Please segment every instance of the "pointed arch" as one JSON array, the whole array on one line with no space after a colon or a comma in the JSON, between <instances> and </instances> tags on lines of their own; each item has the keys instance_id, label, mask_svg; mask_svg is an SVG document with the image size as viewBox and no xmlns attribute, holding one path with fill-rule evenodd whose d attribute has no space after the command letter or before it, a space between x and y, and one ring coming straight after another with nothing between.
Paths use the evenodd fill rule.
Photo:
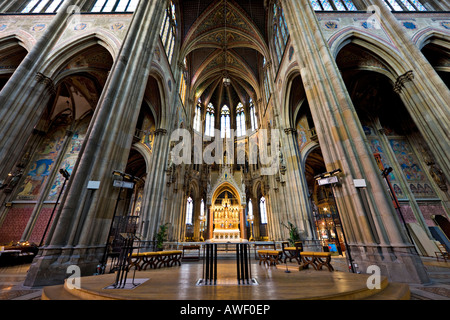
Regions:
<instances>
[{"instance_id":1,"label":"pointed arch","mask_svg":"<svg viewBox=\"0 0 450 320\"><path fill-rule=\"evenodd\" d=\"M369 33L363 33L359 30L353 27L349 27L342 30L331 37L329 41L329 45L332 53L335 58L336 59L341 50L350 43L354 44L360 47L376 57L382 62L386 68L386 72L383 73L394 82L399 76L404 74L408 71L399 53L392 44L387 42L383 39Z\"/></svg>"},{"instance_id":2,"label":"pointed arch","mask_svg":"<svg viewBox=\"0 0 450 320\"><path fill-rule=\"evenodd\" d=\"M80 38L72 39L60 44L50 53L49 57L42 67L42 73L53 79L57 77L62 68L72 59L82 52L91 48L97 45L101 46L107 50L114 62L120 49L120 42L115 37L104 31L100 31L98 32L92 33Z\"/></svg>"}]
</instances>

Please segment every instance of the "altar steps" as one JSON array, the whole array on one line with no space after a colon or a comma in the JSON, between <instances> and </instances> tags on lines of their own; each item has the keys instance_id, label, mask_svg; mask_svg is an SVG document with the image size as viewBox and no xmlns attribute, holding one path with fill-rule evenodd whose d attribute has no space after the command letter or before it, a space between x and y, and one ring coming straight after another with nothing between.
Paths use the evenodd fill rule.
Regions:
<instances>
[{"instance_id":1,"label":"altar steps","mask_svg":"<svg viewBox=\"0 0 450 320\"><path fill-rule=\"evenodd\" d=\"M267 292L271 292L270 299L283 300L409 300L411 295L409 286L405 284L391 283L386 277L382 277L381 290L370 290L367 286L368 275L354 274L347 272L334 272L309 270L286 272L281 268L268 267L253 263L252 268L252 277L257 284L241 286L236 285L236 277L235 262L227 260L220 260L218 267L218 273L221 280L217 286L198 286L197 283L202 274L202 263L185 263L180 267L169 268L137 272L136 280L139 285L131 290L125 289L109 289L116 279L114 274L81 278L81 289L70 289L63 285L43 288L42 300L145 300L149 301L166 300L264 300L268 299ZM129 280L133 277L130 272ZM237 286L240 290L234 290Z\"/></svg>"}]
</instances>

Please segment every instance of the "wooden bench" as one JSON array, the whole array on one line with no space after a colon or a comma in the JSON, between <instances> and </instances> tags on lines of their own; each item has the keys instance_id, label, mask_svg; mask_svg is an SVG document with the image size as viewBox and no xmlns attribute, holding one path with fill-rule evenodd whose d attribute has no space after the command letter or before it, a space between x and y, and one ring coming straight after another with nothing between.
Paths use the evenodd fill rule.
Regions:
<instances>
[{"instance_id":1,"label":"wooden bench","mask_svg":"<svg viewBox=\"0 0 450 320\"><path fill-rule=\"evenodd\" d=\"M133 266L139 271L150 269L158 269L163 267L172 267L176 265L181 266L182 251L158 251L160 252L155 252L133 253L129 258L129 271Z\"/></svg>"},{"instance_id":2,"label":"wooden bench","mask_svg":"<svg viewBox=\"0 0 450 320\"><path fill-rule=\"evenodd\" d=\"M277 250L275 241L274 241L270 243L265 242L263 243L256 243L258 242L253 243L254 248L255 252L255 259L258 259L258 250L270 250L268 249L275 251Z\"/></svg>"},{"instance_id":3,"label":"wooden bench","mask_svg":"<svg viewBox=\"0 0 450 320\"><path fill-rule=\"evenodd\" d=\"M297 242L295 243L295 247L289 247L289 242L283 242L282 245L282 249L285 259L284 257L284 262L285 264L288 258L291 263L293 258L294 259L300 264L301 260L300 254L303 250L303 246L302 242Z\"/></svg>"},{"instance_id":4,"label":"wooden bench","mask_svg":"<svg viewBox=\"0 0 450 320\"><path fill-rule=\"evenodd\" d=\"M444 260L446 263L448 258L449 260L449 254L446 249L444 245L437 241L435 242L439 251L440 252L435 252L435 254L438 262L440 257L444 259Z\"/></svg>"},{"instance_id":5,"label":"wooden bench","mask_svg":"<svg viewBox=\"0 0 450 320\"><path fill-rule=\"evenodd\" d=\"M259 261L260 259L259 264L260 265L263 263L268 266L272 266L270 265L276 266L279 262L281 259L282 255L282 251L272 250L260 250L258 251Z\"/></svg>"},{"instance_id":6,"label":"wooden bench","mask_svg":"<svg viewBox=\"0 0 450 320\"><path fill-rule=\"evenodd\" d=\"M332 253L328 252L301 252L300 255L301 259L301 263L300 270L303 269L308 269L308 268L311 264L315 270L322 270L324 266L327 267L330 272L334 271L333 265L332 267L331 262Z\"/></svg>"},{"instance_id":7,"label":"wooden bench","mask_svg":"<svg viewBox=\"0 0 450 320\"><path fill-rule=\"evenodd\" d=\"M201 246L199 245L185 245L187 246L183 246L182 252L183 251L182 259L185 260L200 260L201 248ZM185 256L185 252L187 251L198 251L198 252L197 256Z\"/></svg>"}]
</instances>

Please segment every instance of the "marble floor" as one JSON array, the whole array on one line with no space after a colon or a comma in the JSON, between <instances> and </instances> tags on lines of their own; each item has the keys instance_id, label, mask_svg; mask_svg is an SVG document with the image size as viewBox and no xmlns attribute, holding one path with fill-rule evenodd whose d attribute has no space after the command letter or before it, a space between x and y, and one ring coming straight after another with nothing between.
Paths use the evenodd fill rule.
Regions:
<instances>
[{"instance_id":1,"label":"marble floor","mask_svg":"<svg viewBox=\"0 0 450 320\"><path fill-rule=\"evenodd\" d=\"M433 282L426 285L410 285L411 293L411 300L450 300L450 262L436 262L436 259L430 258L422 258L422 259ZM41 300L42 288L31 288L23 286L23 283L30 265L19 265L21 266L3 267L0 268L0 300ZM333 264L338 273L348 273L345 258L335 258ZM262 273L275 272L259 266L254 263L252 268L254 275L258 276L257 273ZM230 264L225 260L222 268L231 270ZM195 266L201 264L201 262L189 262L185 265ZM298 272L294 265L288 264L288 268L294 272ZM197 268L198 277L200 278L201 272L201 268ZM328 272L321 273L328 276ZM313 273L315 271L307 271ZM137 278L141 277L138 274Z\"/></svg>"}]
</instances>

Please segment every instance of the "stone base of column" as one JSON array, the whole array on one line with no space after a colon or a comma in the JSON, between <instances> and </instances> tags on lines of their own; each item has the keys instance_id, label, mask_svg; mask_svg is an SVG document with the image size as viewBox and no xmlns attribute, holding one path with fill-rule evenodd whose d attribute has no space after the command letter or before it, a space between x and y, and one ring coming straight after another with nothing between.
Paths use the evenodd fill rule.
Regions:
<instances>
[{"instance_id":1,"label":"stone base of column","mask_svg":"<svg viewBox=\"0 0 450 320\"><path fill-rule=\"evenodd\" d=\"M94 275L104 253L104 247L86 247L84 248L47 248L41 249L32 264L27 274L24 286L31 287L38 287L58 285L63 284L66 279L74 275L69 269L72 265L80 268L81 273L81 277L90 276Z\"/></svg>"},{"instance_id":2,"label":"stone base of column","mask_svg":"<svg viewBox=\"0 0 450 320\"><path fill-rule=\"evenodd\" d=\"M350 245L351 254L353 262L357 264L357 268L355 268L358 272L367 273L368 268L371 266L377 266L380 268L382 276L386 276L390 281L394 282L414 284L423 284L430 283L431 281L420 257L416 252L414 246L390 246L368 245Z\"/></svg>"}]
</instances>

